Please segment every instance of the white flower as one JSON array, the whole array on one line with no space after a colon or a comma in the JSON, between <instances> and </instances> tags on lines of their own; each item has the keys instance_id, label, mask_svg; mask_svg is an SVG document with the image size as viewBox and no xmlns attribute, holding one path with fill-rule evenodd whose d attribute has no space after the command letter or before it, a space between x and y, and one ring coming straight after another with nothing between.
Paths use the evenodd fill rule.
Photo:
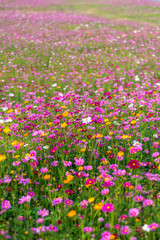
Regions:
<instances>
[{"instance_id":1,"label":"white flower","mask_svg":"<svg viewBox=\"0 0 160 240\"><path fill-rule=\"evenodd\" d=\"M154 138L158 138L158 135L156 134L153 135Z\"/></svg>"},{"instance_id":2,"label":"white flower","mask_svg":"<svg viewBox=\"0 0 160 240\"><path fill-rule=\"evenodd\" d=\"M0 124L3 124L4 122L4 120L0 119Z\"/></svg>"},{"instance_id":3,"label":"white flower","mask_svg":"<svg viewBox=\"0 0 160 240\"><path fill-rule=\"evenodd\" d=\"M150 229L146 223L143 227L142 225L142 229L147 232L150 232Z\"/></svg>"},{"instance_id":4,"label":"white flower","mask_svg":"<svg viewBox=\"0 0 160 240\"><path fill-rule=\"evenodd\" d=\"M57 85L57 83L53 84L52 83L51 87L56 87Z\"/></svg>"},{"instance_id":5,"label":"white flower","mask_svg":"<svg viewBox=\"0 0 160 240\"><path fill-rule=\"evenodd\" d=\"M130 108L134 107L133 106L133 104L131 104L127 107Z\"/></svg>"},{"instance_id":6,"label":"white flower","mask_svg":"<svg viewBox=\"0 0 160 240\"><path fill-rule=\"evenodd\" d=\"M109 146L108 145L108 149L111 150L113 148Z\"/></svg>"},{"instance_id":7,"label":"white flower","mask_svg":"<svg viewBox=\"0 0 160 240\"><path fill-rule=\"evenodd\" d=\"M160 82L155 84L158 86L160 86Z\"/></svg>"},{"instance_id":8,"label":"white flower","mask_svg":"<svg viewBox=\"0 0 160 240\"><path fill-rule=\"evenodd\" d=\"M6 107L2 107L4 108L0 108L4 111L8 110L8 108Z\"/></svg>"},{"instance_id":9,"label":"white flower","mask_svg":"<svg viewBox=\"0 0 160 240\"><path fill-rule=\"evenodd\" d=\"M48 149L49 147L50 146L46 145L42 147L45 149Z\"/></svg>"},{"instance_id":10,"label":"white flower","mask_svg":"<svg viewBox=\"0 0 160 240\"><path fill-rule=\"evenodd\" d=\"M136 74L135 79L135 81L139 81L140 80L138 76Z\"/></svg>"},{"instance_id":11,"label":"white flower","mask_svg":"<svg viewBox=\"0 0 160 240\"><path fill-rule=\"evenodd\" d=\"M87 118L82 119L82 123L87 123L85 124L92 122L92 121L91 117L87 117Z\"/></svg>"}]
</instances>

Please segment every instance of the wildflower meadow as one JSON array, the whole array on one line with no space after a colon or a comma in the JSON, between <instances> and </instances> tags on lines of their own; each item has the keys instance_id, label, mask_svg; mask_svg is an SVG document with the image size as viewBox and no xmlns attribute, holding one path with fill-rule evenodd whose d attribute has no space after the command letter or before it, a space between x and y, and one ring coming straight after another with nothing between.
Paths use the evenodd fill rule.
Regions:
<instances>
[{"instance_id":1,"label":"wildflower meadow","mask_svg":"<svg viewBox=\"0 0 160 240\"><path fill-rule=\"evenodd\" d=\"M17 240L142 240L160 240L160 60L160 1L152 0L96 0L0 0L0 240L8 239Z\"/></svg>"}]
</instances>

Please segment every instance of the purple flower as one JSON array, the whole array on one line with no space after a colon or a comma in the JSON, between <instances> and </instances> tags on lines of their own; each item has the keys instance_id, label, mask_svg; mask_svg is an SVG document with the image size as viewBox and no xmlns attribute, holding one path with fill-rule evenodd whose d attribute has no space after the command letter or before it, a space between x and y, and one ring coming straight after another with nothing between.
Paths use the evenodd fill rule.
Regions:
<instances>
[{"instance_id":1,"label":"purple flower","mask_svg":"<svg viewBox=\"0 0 160 240\"><path fill-rule=\"evenodd\" d=\"M129 226L125 225L126 226L122 226L120 229L120 234L123 235L127 235L131 232L131 228L130 230Z\"/></svg>"},{"instance_id":2,"label":"purple flower","mask_svg":"<svg viewBox=\"0 0 160 240\"><path fill-rule=\"evenodd\" d=\"M136 208L133 208L129 210L129 217L135 217L139 215L140 210Z\"/></svg>"},{"instance_id":3,"label":"purple flower","mask_svg":"<svg viewBox=\"0 0 160 240\"><path fill-rule=\"evenodd\" d=\"M108 223L107 222L104 226L105 228L110 229L110 224Z\"/></svg>"},{"instance_id":4,"label":"purple flower","mask_svg":"<svg viewBox=\"0 0 160 240\"><path fill-rule=\"evenodd\" d=\"M23 179L23 178L19 181L19 185L21 182L23 185L27 185L30 181L30 179L29 178Z\"/></svg>"},{"instance_id":5,"label":"purple flower","mask_svg":"<svg viewBox=\"0 0 160 240\"><path fill-rule=\"evenodd\" d=\"M2 210L6 210L11 208L11 206L10 201L6 200L4 200L1 202L1 206Z\"/></svg>"},{"instance_id":6,"label":"purple flower","mask_svg":"<svg viewBox=\"0 0 160 240\"><path fill-rule=\"evenodd\" d=\"M49 211L48 210L44 208L44 209L38 211L37 214L41 216L42 217L48 216L49 215Z\"/></svg>"}]
</instances>

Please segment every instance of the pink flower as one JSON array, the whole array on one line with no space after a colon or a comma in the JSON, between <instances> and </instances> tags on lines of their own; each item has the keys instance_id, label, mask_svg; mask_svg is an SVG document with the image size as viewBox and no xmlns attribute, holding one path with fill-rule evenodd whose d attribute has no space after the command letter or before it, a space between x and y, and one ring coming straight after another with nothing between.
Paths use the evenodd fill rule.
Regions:
<instances>
[{"instance_id":1,"label":"pink flower","mask_svg":"<svg viewBox=\"0 0 160 240\"><path fill-rule=\"evenodd\" d=\"M89 233L93 231L94 229L91 227L86 227L82 229L84 230L82 231Z\"/></svg>"},{"instance_id":2,"label":"pink flower","mask_svg":"<svg viewBox=\"0 0 160 240\"><path fill-rule=\"evenodd\" d=\"M130 230L129 226L125 225L126 226L122 226L120 229L120 234L123 235L127 235L131 232L131 228Z\"/></svg>"},{"instance_id":3,"label":"pink flower","mask_svg":"<svg viewBox=\"0 0 160 240\"><path fill-rule=\"evenodd\" d=\"M37 214L41 216L42 217L48 216L49 215L49 211L48 210L44 208L44 209L38 211Z\"/></svg>"},{"instance_id":4,"label":"pink flower","mask_svg":"<svg viewBox=\"0 0 160 240\"><path fill-rule=\"evenodd\" d=\"M29 202L31 198L31 196L27 195L26 196L22 196L18 201L18 204L23 204L25 202Z\"/></svg>"},{"instance_id":5,"label":"pink flower","mask_svg":"<svg viewBox=\"0 0 160 240\"><path fill-rule=\"evenodd\" d=\"M84 164L84 159L82 158L76 159L78 158L74 158L75 161L74 164L79 166Z\"/></svg>"},{"instance_id":6,"label":"pink flower","mask_svg":"<svg viewBox=\"0 0 160 240\"><path fill-rule=\"evenodd\" d=\"M106 203L106 205L105 203L101 209L103 212L110 212L114 211L114 205L111 203Z\"/></svg>"},{"instance_id":7,"label":"pink flower","mask_svg":"<svg viewBox=\"0 0 160 240\"><path fill-rule=\"evenodd\" d=\"M129 217L135 217L139 215L140 210L136 208L133 208L129 210Z\"/></svg>"},{"instance_id":8,"label":"pink flower","mask_svg":"<svg viewBox=\"0 0 160 240\"><path fill-rule=\"evenodd\" d=\"M145 199L143 202L143 206L149 206L153 205L153 200L149 199Z\"/></svg>"},{"instance_id":9,"label":"pink flower","mask_svg":"<svg viewBox=\"0 0 160 240\"><path fill-rule=\"evenodd\" d=\"M101 239L110 240L111 233L106 231L105 231L101 233Z\"/></svg>"},{"instance_id":10,"label":"pink flower","mask_svg":"<svg viewBox=\"0 0 160 240\"><path fill-rule=\"evenodd\" d=\"M101 191L101 195L105 195L109 193L109 189L104 189Z\"/></svg>"},{"instance_id":11,"label":"pink flower","mask_svg":"<svg viewBox=\"0 0 160 240\"><path fill-rule=\"evenodd\" d=\"M11 206L10 201L6 200L4 200L1 202L1 206L2 210L6 210L11 208Z\"/></svg>"}]
</instances>

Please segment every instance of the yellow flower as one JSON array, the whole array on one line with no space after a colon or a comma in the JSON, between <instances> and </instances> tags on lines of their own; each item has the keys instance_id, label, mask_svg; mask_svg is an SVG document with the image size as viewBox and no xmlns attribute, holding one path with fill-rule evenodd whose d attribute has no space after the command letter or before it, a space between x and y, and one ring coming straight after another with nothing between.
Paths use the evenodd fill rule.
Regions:
<instances>
[{"instance_id":1,"label":"yellow flower","mask_svg":"<svg viewBox=\"0 0 160 240\"><path fill-rule=\"evenodd\" d=\"M122 139L127 139L132 137L128 135L122 135Z\"/></svg>"},{"instance_id":2,"label":"yellow flower","mask_svg":"<svg viewBox=\"0 0 160 240\"><path fill-rule=\"evenodd\" d=\"M136 120L132 120L131 123L132 125L136 123Z\"/></svg>"},{"instance_id":3,"label":"yellow flower","mask_svg":"<svg viewBox=\"0 0 160 240\"><path fill-rule=\"evenodd\" d=\"M102 138L104 136L102 134L98 134L97 133L96 138Z\"/></svg>"},{"instance_id":4,"label":"yellow flower","mask_svg":"<svg viewBox=\"0 0 160 240\"><path fill-rule=\"evenodd\" d=\"M77 211L73 210L68 213L68 217L72 217L76 215L76 212Z\"/></svg>"},{"instance_id":5,"label":"yellow flower","mask_svg":"<svg viewBox=\"0 0 160 240\"><path fill-rule=\"evenodd\" d=\"M92 197L88 199L88 202L91 202L89 203L94 202L95 198L93 197Z\"/></svg>"},{"instance_id":6,"label":"yellow flower","mask_svg":"<svg viewBox=\"0 0 160 240\"><path fill-rule=\"evenodd\" d=\"M160 170L160 164L158 167L158 170Z\"/></svg>"},{"instance_id":7,"label":"yellow flower","mask_svg":"<svg viewBox=\"0 0 160 240\"><path fill-rule=\"evenodd\" d=\"M13 109L11 109L6 112L9 113L13 112Z\"/></svg>"},{"instance_id":8,"label":"yellow flower","mask_svg":"<svg viewBox=\"0 0 160 240\"><path fill-rule=\"evenodd\" d=\"M64 128L68 125L64 122L64 123L61 124L61 127Z\"/></svg>"},{"instance_id":9,"label":"yellow flower","mask_svg":"<svg viewBox=\"0 0 160 240\"><path fill-rule=\"evenodd\" d=\"M5 133L9 133L11 131L9 127L7 127L2 131Z\"/></svg>"},{"instance_id":10,"label":"yellow flower","mask_svg":"<svg viewBox=\"0 0 160 240\"><path fill-rule=\"evenodd\" d=\"M47 174L43 177L45 180L49 180L51 176L50 175L49 173L47 176Z\"/></svg>"},{"instance_id":11,"label":"yellow flower","mask_svg":"<svg viewBox=\"0 0 160 240\"><path fill-rule=\"evenodd\" d=\"M6 159L6 156L4 155L0 155L0 162Z\"/></svg>"},{"instance_id":12,"label":"yellow flower","mask_svg":"<svg viewBox=\"0 0 160 240\"><path fill-rule=\"evenodd\" d=\"M79 151L84 152L87 150L84 148L83 148Z\"/></svg>"},{"instance_id":13,"label":"yellow flower","mask_svg":"<svg viewBox=\"0 0 160 240\"><path fill-rule=\"evenodd\" d=\"M10 143L12 144L10 145L14 146L18 144L18 141L16 140Z\"/></svg>"},{"instance_id":14,"label":"yellow flower","mask_svg":"<svg viewBox=\"0 0 160 240\"><path fill-rule=\"evenodd\" d=\"M79 166L81 167L78 167L78 171L83 171L83 166Z\"/></svg>"},{"instance_id":15,"label":"yellow flower","mask_svg":"<svg viewBox=\"0 0 160 240\"><path fill-rule=\"evenodd\" d=\"M117 155L120 157L124 155L124 152L120 151L119 151Z\"/></svg>"}]
</instances>

